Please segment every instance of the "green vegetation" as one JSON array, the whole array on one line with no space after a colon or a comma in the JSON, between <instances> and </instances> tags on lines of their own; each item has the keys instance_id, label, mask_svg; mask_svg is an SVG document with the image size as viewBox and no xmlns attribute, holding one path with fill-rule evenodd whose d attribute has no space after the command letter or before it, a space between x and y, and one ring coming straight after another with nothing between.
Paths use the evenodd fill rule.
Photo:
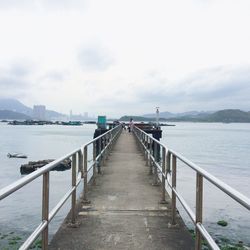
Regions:
<instances>
[{"instance_id":1,"label":"green vegetation","mask_svg":"<svg viewBox=\"0 0 250 250\"><path fill-rule=\"evenodd\" d=\"M246 245L245 247L242 241L240 241L237 243L230 241L230 239L223 237L220 238L215 240L216 244L217 243L221 250L245 250L249 249ZM208 243L204 240L202 240L202 250L208 250L210 249ZM192 229L187 230L189 231L193 239L195 240L195 231L196 230Z\"/></svg>"},{"instance_id":2,"label":"green vegetation","mask_svg":"<svg viewBox=\"0 0 250 250\"><path fill-rule=\"evenodd\" d=\"M223 227L225 227L229 224L225 221L223 220L221 220L217 222L217 224Z\"/></svg>"},{"instance_id":3,"label":"green vegetation","mask_svg":"<svg viewBox=\"0 0 250 250\"><path fill-rule=\"evenodd\" d=\"M8 232L10 233L0 233L0 249L3 250L17 250L21 246L24 241L24 240L21 236L17 235L13 232ZM42 243L41 239L37 239L34 243L30 248L31 249L37 250L42 248Z\"/></svg>"}]
</instances>

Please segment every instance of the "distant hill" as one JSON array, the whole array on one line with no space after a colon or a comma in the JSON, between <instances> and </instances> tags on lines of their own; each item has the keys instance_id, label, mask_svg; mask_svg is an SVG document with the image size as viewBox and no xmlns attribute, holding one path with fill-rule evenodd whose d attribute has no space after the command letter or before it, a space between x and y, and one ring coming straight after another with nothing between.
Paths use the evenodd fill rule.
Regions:
<instances>
[{"instance_id":1,"label":"distant hill","mask_svg":"<svg viewBox=\"0 0 250 250\"><path fill-rule=\"evenodd\" d=\"M33 119L31 117L24 114L8 110L0 110L0 119L18 120L29 120Z\"/></svg>"},{"instance_id":2,"label":"distant hill","mask_svg":"<svg viewBox=\"0 0 250 250\"><path fill-rule=\"evenodd\" d=\"M26 106L19 101L15 99L5 98L7 99L0 99L0 110L10 110L16 112L25 114L31 116L32 114L32 109Z\"/></svg>"},{"instance_id":3,"label":"distant hill","mask_svg":"<svg viewBox=\"0 0 250 250\"><path fill-rule=\"evenodd\" d=\"M0 99L0 110L8 110L24 114L30 117L34 116L33 115L33 109L29 107L26 106L19 101L15 99L7 98L4 98ZM55 111L51 110L46 110L46 119L50 120L51 119L56 118L65 117L65 115Z\"/></svg>"},{"instance_id":4,"label":"distant hill","mask_svg":"<svg viewBox=\"0 0 250 250\"><path fill-rule=\"evenodd\" d=\"M168 119L169 118L184 117L188 116L186 117L196 117L201 115L205 115L210 114L215 112L211 111L191 111L179 113L173 113L166 111L165 112L161 112L159 113L159 117ZM150 114L146 114L141 116L144 117L155 118L156 116L155 112Z\"/></svg>"},{"instance_id":5,"label":"distant hill","mask_svg":"<svg viewBox=\"0 0 250 250\"><path fill-rule=\"evenodd\" d=\"M194 117L195 116L185 116L167 119L168 121L172 121L176 122L181 121L202 122L221 122L226 123L237 122L242 123L246 122L246 123L250 122L250 112L246 112L236 109L227 109L225 110L221 110L211 114L200 114Z\"/></svg>"},{"instance_id":6,"label":"distant hill","mask_svg":"<svg viewBox=\"0 0 250 250\"><path fill-rule=\"evenodd\" d=\"M228 109L226 110L222 110L210 115L207 118L206 116L207 121L220 122L246 122L246 123L250 122L250 112L246 112L236 109Z\"/></svg>"},{"instance_id":7,"label":"distant hill","mask_svg":"<svg viewBox=\"0 0 250 250\"><path fill-rule=\"evenodd\" d=\"M167 112L160 112L159 115L161 118L169 118L176 117L176 114L169 112L165 111ZM142 115L142 117L153 118L155 119L156 115L156 113L149 113L151 114L146 114Z\"/></svg>"},{"instance_id":8,"label":"distant hill","mask_svg":"<svg viewBox=\"0 0 250 250\"><path fill-rule=\"evenodd\" d=\"M238 109L228 109L224 110L221 110L213 113L209 112L195 112L195 111L183 113L181 114L186 114L186 115L168 118L159 118L160 121L183 122L212 122L233 123L231 122L240 123L250 123L250 112L245 112ZM150 122L150 121L154 122L155 120L155 114L154 117L134 116L124 116L119 119L121 121L129 121L131 117L134 121L141 121Z\"/></svg>"}]
</instances>

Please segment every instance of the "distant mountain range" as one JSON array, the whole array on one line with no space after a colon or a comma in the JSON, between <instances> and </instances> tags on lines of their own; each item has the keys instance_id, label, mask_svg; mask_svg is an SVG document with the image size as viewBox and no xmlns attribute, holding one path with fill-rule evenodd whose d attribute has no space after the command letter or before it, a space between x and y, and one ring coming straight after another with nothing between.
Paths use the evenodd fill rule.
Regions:
<instances>
[{"instance_id":1,"label":"distant mountain range","mask_svg":"<svg viewBox=\"0 0 250 250\"><path fill-rule=\"evenodd\" d=\"M200 111L202 112L194 111L180 113L160 112L159 116L161 121L180 122L184 121L189 122L221 122L226 123L237 122L241 122L250 123L250 112L242 111L238 109L225 109L227 110L213 111ZM33 118L33 109L24 105L19 101L15 99L0 99L0 119L12 119L28 120ZM119 119L122 121L129 121L131 117L136 121L155 121L156 114L146 114L141 116L124 116ZM52 110L46 110L46 119L49 120L64 118L67 115L56 112ZM82 117L74 117L74 119L79 119L80 121Z\"/></svg>"},{"instance_id":2,"label":"distant mountain range","mask_svg":"<svg viewBox=\"0 0 250 250\"><path fill-rule=\"evenodd\" d=\"M2 99L4 98L0 99L0 119L32 119L33 113L33 109L24 105L24 104L19 101L15 99L8 99L10 98ZM50 120L52 119L56 119L60 118L65 117L65 115L52 110L46 110L46 119ZM25 115L28 117L26 118L19 118L23 116L21 115ZM9 117L14 117L12 118L7 118Z\"/></svg>"},{"instance_id":3,"label":"distant mountain range","mask_svg":"<svg viewBox=\"0 0 250 250\"><path fill-rule=\"evenodd\" d=\"M250 123L250 112L240 111L242 110L236 109L225 109L227 110L222 110L214 112L200 112L194 111L176 114L168 112L162 112L159 114L160 120L159 118L160 121L179 122L215 122L230 123L234 122L239 123ZM138 116L124 116L119 119L122 121L129 121L131 117L134 121L155 121L156 119L156 115L154 114L146 114L148 115Z\"/></svg>"},{"instance_id":4,"label":"distant mountain range","mask_svg":"<svg viewBox=\"0 0 250 250\"><path fill-rule=\"evenodd\" d=\"M193 111L178 113L173 113L169 112L165 111L167 112L161 112L159 113L159 117L168 119L169 118L184 117L188 116L189 117L193 117L202 116L214 113L216 111ZM150 114L146 114L142 115L142 117L155 118L156 116L155 112Z\"/></svg>"},{"instance_id":5,"label":"distant mountain range","mask_svg":"<svg viewBox=\"0 0 250 250\"><path fill-rule=\"evenodd\" d=\"M20 113L8 110L0 110L0 119L18 120L30 120L33 119L29 116L22 113Z\"/></svg>"}]
</instances>

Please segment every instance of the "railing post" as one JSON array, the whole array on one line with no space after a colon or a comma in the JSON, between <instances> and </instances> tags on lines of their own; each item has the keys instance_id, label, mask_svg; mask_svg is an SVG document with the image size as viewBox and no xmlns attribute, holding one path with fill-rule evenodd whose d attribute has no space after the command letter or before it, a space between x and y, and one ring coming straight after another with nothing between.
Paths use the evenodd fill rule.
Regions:
<instances>
[{"instance_id":1,"label":"railing post","mask_svg":"<svg viewBox=\"0 0 250 250\"><path fill-rule=\"evenodd\" d=\"M109 152L110 154L113 147L113 135L110 131L110 148Z\"/></svg>"},{"instance_id":2,"label":"railing post","mask_svg":"<svg viewBox=\"0 0 250 250\"><path fill-rule=\"evenodd\" d=\"M176 175L177 171L176 173L177 165L176 156L174 155L172 155L172 225L175 225L176 223L176 195L173 190L174 189L176 189ZM170 158L170 154L168 154L169 156L169 160Z\"/></svg>"},{"instance_id":3,"label":"railing post","mask_svg":"<svg viewBox=\"0 0 250 250\"><path fill-rule=\"evenodd\" d=\"M112 147L112 134L113 133L109 132L109 140L108 153L110 155Z\"/></svg>"},{"instance_id":4,"label":"railing post","mask_svg":"<svg viewBox=\"0 0 250 250\"><path fill-rule=\"evenodd\" d=\"M87 146L85 146L84 149L84 174L83 179L84 177L83 190L84 188L83 193L83 201L84 203L88 203L87 196L88 186L87 188L88 183L87 176L88 178L87 162Z\"/></svg>"},{"instance_id":5,"label":"railing post","mask_svg":"<svg viewBox=\"0 0 250 250\"><path fill-rule=\"evenodd\" d=\"M201 174L197 172L196 177L196 226L197 224L198 223L202 223L203 211L203 178ZM197 227L196 228L195 246L195 250L201 250L202 244L202 236Z\"/></svg>"},{"instance_id":6,"label":"railing post","mask_svg":"<svg viewBox=\"0 0 250 250\"><path fill-rule=\"evenodd\" d=\"M144 133L140 132L140 145L141 151L143 154L143 134Z\"/></svg>"},{"instance_id":7,"label":"railing post","mask_svg":"<svg viewBox=\"0 0 250 250\"><path fill-rule=\"evenodd\" d=\"M106 137L106 150L105 154L106 156L106 160L110 159L109 158L109 134L107 134Z\"/></svg>"},{"instance_id":8,"label":"railing post","mask_svg":"<svg viewBox=\"0 0 250 250\"><path fill-rule=\"evenodd\" d=\"M76 155L75 153L72 157L72 188L75 188L75 189L72 193L71 200L71 223L74 224L75 224L76 221Z\"/></svg>"},{"instance_id":9,"label":"railing post","mask_svg":"<svg viewBox=\"0 0 250 250\"><path fill-rule=\"evenodd\" d=\"M166 167L167 166L166 172L169 173L171 172L171 165L170 167L171 163L170 165L171 161L171 154L168 150L167 157Z\"/></svg>"},{"instance_id":10,"label":"railing post","mask_svg":"<svg viewBox=\"0 0 250 250\"><path fill-rule=\"evenodd\" d=\"M101 172L101 169L102 157L101 153L102 149L101 139L102 140L100 137L98 140L99 153L98 166L98 174L102 173Z\"/></svg>"},{"instance_id":11,"label":"railing post","mask_svg":"<svg viewBox=\"0 0 250 250\"><path fill-rule=\"evenodd\" d=\"M43 184L42 201L42 221L47 221L48 223L49 211L49 172L47 172L43 174ZM44 230L43 229L42 236L42 248L43 250L47 250L48 248L48 224Z\"/></svg>"},{"instance_id":12,"label":"railing post","mask_svg":"<svg viewBox=\"0 0 250 250\"><path fill-rule=\"evenodd\" d=\"M93 184L96 185L96 141L94 141L93 144Z\"/></svg>"},{"instance_id":13,"label":"railing post","mask_svg":"<svg viewBox=\"0 0 250 250\"><path fill-rule=\"evenodd\" d=\"M146 148L146 166L150 165L149 164L149 156L148 143L148 136L146 136L146 140L145 144Z\"/></svg>"},{"instance_id":14,"label":"railing post","mask_svg":"<svg viewBox=\"0 0 250 250\"><path fill-rule=\"evenodd\" d=\"M165 178L164 174L166 174L166 150L163 146L162 151L162 198L161 203L166 203L165 195L166 191L165 182Z\"/></svg>"},{"instance_id":15,"label":"railing post","mask_svg":"<svg viewBox=\"0 0 250 250\"><path fill-rule=\"evenodd\" d=\"M150 156L149 161L150 165L149 169L150 167L149 172L149 174L153 174L153 164L151 158L151 157L153 154L153 147L152 149L153 145L152 146L153 142L151 138L150 139Z\"/></svg>"},{"instance_id":16,"label":"railing post","mask_svg":"<svg viewBox=\"0 0 250 250\"><path fill-rule=\"evenodd\" d=\"M78 153L78 172L81 172L81 177L82 179L84 175L83 168L83 152L82 148L81 148Z\"/></svg>"},{"instance_id":17,"label":"railing post","mask_svg":"<svg viewBox=\"0 0 250 250\"><path fill-rule=\"evenodd\" d=\"M154 163L154 181L153 185L158 185L158 173L156 163L155 165ZM155 163L157 162L157 158L156 160L157 154L157 143L154 141L153 145L154 143L154 152L153 150L154 154L154 157Z\"/></svg>"}]
</instances>

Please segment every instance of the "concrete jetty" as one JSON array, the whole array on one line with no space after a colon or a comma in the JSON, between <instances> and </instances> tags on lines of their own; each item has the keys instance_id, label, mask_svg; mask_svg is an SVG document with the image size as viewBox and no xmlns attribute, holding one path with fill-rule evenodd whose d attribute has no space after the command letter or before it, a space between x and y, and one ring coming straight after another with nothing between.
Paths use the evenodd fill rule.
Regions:
<instances>
[{"instance_id":1,"label":"concrete jetty","mask_svg":"<svg viewBox=\"0 0 250 250\"><path fill-rule=\"evenodd\" d=\"M171 209L170 198L166 197L167 204L161 204L161 191L159 186L153 186L153 176L149 174L149 169L146 165L133 134L123 131L115 145L108 160L102 168L102 174L99 174L96 180L96 184L90 184L88 194L88 198L92 203L86 204L79 203L78 215L76 226L69 225L66 220L53 238L48 249L58 250L81 249L142 249L190 250L194 249L194 242L190 234L179 216L177 216L177 225L171 226Z\"/></svg>"}]
</instances>

